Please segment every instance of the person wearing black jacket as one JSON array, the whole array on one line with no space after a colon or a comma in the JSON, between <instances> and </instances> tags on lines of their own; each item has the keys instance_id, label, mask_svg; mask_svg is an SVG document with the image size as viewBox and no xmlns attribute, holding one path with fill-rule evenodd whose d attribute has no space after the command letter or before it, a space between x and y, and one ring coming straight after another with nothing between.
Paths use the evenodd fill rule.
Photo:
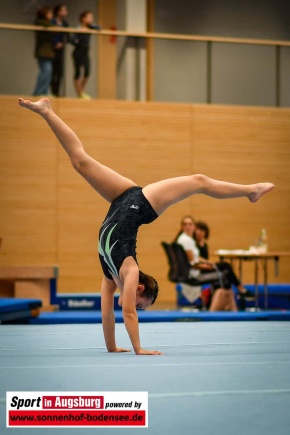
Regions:
<instances>
[{"instance_id":1,"label":"person wearing black jacket","mask_svg":"<svg viewBox=\"0 0 290 435\"><path fill-rule=\"evenodd\" d=\"M240 305L244 307L244 298L253 298L250 292L245 288L241 282L237 277L230 263L220 261L215 263L219 271L223 272L226 271L228 279L229 285L235 285L239 293L239 297L241 301ZM199 251L200 257L207 260L209 259L209 250L207 242L205 242L209 239L210 230L207 224L203 221L195 222L195 227L194 238L196 242L196 245Z\"/></svg>"},{"instance_id":2,"label":"person wearing black jacket","mask_svg":"<svg viewBox=\"0 0 290 435\"><path fill-rule=\"evenodd\" d=\"M67 33L61 32L54 34L54 46L55 56L53 60L53 68L51 84L51 91L54 96L59 97L60 95L60 90L61 82L63 77L64 59L64 51L65 43L67 40ZM57 5L54 9L54 17L52 20L53 25L60 27L68 27L68 23L65 19L68 13L67 6L63 5Z\"/></svg>"},{"instance_id":3,"label":"person wearing black jacket","mask_svg":"<svg viewBox=\"0 0 290 435\"><path fill-rule=\"evenodd\" d=\"M35 56L38 62L39 70L34 91L33 92L33 96L47 95L48 93L52 75L52 63L55 56L54 47L53 49L54 34L53 32L43 31L37 31L35 41ZM53 14L52 9L44 7L38 10L35 25L46 27L52 26L52 20Z\"/></svg>"},{"instance_id":4,"label":"person wearing black jacket","mask_svg":"<svg viewBox=\"0 0 290 435\"><path fill-rule=\"evenodd\" d=\"M72 36L71 42L75 47L73 53L73 58L75 71L74 76L74 83L77 94L79 98L90 99L90 96L84 92L90 72L90 60L89 55L90 41L91 35L88 33L77 33ZM82 30L91 29L95 29L100 30L100 27L94 23L94 17L92 12L88 11L85 11L81 13L79 18L80 22L80 27Z\"/></svg>"}]
</instances>

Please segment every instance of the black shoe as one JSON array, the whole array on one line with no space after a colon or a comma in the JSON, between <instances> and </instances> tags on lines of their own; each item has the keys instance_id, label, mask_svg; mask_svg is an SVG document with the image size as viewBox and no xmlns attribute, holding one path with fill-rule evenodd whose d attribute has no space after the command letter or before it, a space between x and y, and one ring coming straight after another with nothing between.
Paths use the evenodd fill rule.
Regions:
<instances>
[{"instance_id":1,"label":"black shoe","mask_svg":"<svg viewBox=\"0 0 290 435\"><path fill-rule=\"evenodd\" d=\"M242 293L240 291L239 294L240 298L247 299L255 299L255 295L253 295L249 290L245 290L247 291Z\"/></svg>"},{"instance_id":2,"label":"black shoe","mask_svg":"<svg viewBox=\"0 0 290 435\"><path fill-rule=\"evenodd\" d=\"M238 300L238 307L239 311L245 311L246 307L246 302L245 298L240 297Z\"/></svg>"}]
</instances>

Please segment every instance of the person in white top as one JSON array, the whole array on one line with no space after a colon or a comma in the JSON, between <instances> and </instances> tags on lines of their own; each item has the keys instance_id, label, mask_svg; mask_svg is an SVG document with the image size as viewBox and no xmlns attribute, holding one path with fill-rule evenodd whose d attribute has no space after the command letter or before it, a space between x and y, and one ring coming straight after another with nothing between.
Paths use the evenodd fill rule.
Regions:
<instances>
[{"instance_id":1,"label":"person in white top","mask_svg":"<svg viewBox=\"0 0 290 435\"><path fill-rule=\"evenodd\" d=\"M221 272L226 271L227 275L226 284L226 289L230 288L233 283L238 290L240 297L247 297L251 296L249 292L237 278L230 264L224 262L212 263L208 261L208 253L204 252L201 255L200 248L205 245L205 231L199 228L199 223L196 224L192 216L185 216L181 222L181 232L176 241L183 247L186 252L189 262L193 267L190 272L190 277L196 277L202 272L200 271L207 272L218 270ZM208 233L209 231L208 226L203 222L200 223L206 226ZM194 269L194 267L198 267L198 269Z\"/></svg>"},{"instance_id":2,"label":"person in white top","mask_svg":"<svg viewBox=\"0 0 290 435\"><path fill-rule=\"evenodd\" d=\"M215 271L214 265L206 259L200 257L199 250L193 236L195 229L195 222L192 216L185 216L181 221L181 230L178 234L175 241L183 247L187 255L191 268L189 273L189 277L196 278L201 274L201 270L211 272ZM233 292L229 289L227 290L221 287L215 291L208 311L237 311L237 306L233 296ZM202 292L198 295L203 298ZM207 276L213 275L212 273Z\"/></svg>"},{"instance_id":3,"label":"person in white top","mask_svg":"<svg viewBox=\"0 0 290 435\"><path fill-rule=\"evenodd\" d=\"M195 240L191 237L185 232L184 232L180 234L181 235L177 238L176 242L182 246L186 252L189 259L190 264L193 266L198 264L199 262L199 251L196 244ZM200 274L200 270L193 267L192 267L190 271L189 276L194 278L198 276ZM187 228L193 226L194 226L193 222L189 222L185 224L186 229Z\"/></svg>"},{"instance_id":4,"label":"person in white top","mask_svg":"<svg viewBox=\"0 0 290 435\"><path fill-rule=\"evenodd\" d=\"M214 265L206 259L200 257L199 250L193 236L195 229L195 222L192 216L187 215L183 218L181 222L181 230L178 234L175 240L179 244L183 247L187 255L189 262L192 267L190 271L190 277L198 277L203 269L203 271L213 272L215 269Z\"/></svg>"}]
</instances>

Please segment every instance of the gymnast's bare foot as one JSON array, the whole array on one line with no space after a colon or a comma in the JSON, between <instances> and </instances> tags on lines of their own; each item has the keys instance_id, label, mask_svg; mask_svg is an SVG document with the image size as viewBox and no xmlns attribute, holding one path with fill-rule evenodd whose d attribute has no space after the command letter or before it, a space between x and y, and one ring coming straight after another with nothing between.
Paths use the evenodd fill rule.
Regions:
<instances>
[{"instance_id":1,"label":"gymnast's bare foot","mask_svg":"<svg viewBox=\"0 0 290 435\"><path fill-rule=\"evenodd\" d=\"M275 187L274 184L270 183L259 183L255 185L253 190L249 195L248 197L251 203L252 202L253 203L258 201L262 195L270 191Z\"/></svg>"},{"instance_id":2,"label":"gymnast's bare foot","mask_svg":"<svg viewBox=\"0 0 290 435\"><path fill-rule=\"evenodd\" d=\"M44 115L48 113L51 109L50 100L47 98L42 98L37 101L38 102L33 102L19 98L19 105L39 114L43 116Z\"/></svg>"}]
</instances>

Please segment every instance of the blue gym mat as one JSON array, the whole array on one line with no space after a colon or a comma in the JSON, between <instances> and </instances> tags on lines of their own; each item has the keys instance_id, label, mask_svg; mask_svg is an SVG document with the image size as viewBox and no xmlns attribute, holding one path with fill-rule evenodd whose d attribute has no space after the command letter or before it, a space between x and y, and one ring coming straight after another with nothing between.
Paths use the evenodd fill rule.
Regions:
<instances>
[{"instance_id":1,"label":"blue gym mat","mask_svg":"<svg viewBox=\"0 0 290 435\"><path fill-rule=\"evenodd\" d=\"M269 311L247 312L198 312L187 310L183 311L179 310L165 310L161 311L138 311L139 323L154 322L178 322L219 321L240 321L263 320L290 320L290 311ZM34 325L57 324L82 323L101 323L101 311L60 311L58 312L43 312L36 318L29 319L29 323ZM122 312L118 311L115 314L116 323L123 323Z\"/></svg>"},{"instance_id":2,"label":"blue gym mat","mask_svg":"<svg viewBox=\"0 0 290 435\"><path fill-rule=\"evenodd\" d=\"M290 310L290 284L268 284L268 310ZM188 301L181 292L182 286L177 283L176 288L177 302L179 306L188 306L190 305ZM264 292L264 285L258 285L258 307L265 307ZM244 286L250 293L254 298L255 294L255 286L248 284ZM255 308L255 299L252 300L246 300L245 304L247 308ZM233 290L237 298L238 292L237 288L233 286ZM239 304L238 299L237 302Z\"/></svg>"},{"instance_id":3,"label":"blue gym mat","mask_svg":"<svg viewBox=\"0 0 290 435\"><path fill-rule=\"evenodd\" d=\"M101 309L101 293L87 293L83 292L77 293L57 293L57 282L55 279L51 281L51 305L58 305L60 310L66 311L67 310L79 310L83 311L88 310L96 311ZM290 284L268 284L268 308L271 309L277 310L281 309L290 310ZM190 304L186 298L182 295L180 284L176 284L176 292L177 304L180 306L190 306ZM258 303L259 307L264 307L264 286L259 284L258 289L259 298ZM114 309L117 311L122 309L118 305L118 300L119 296L117 293L114 298ZM246 308L251 308L255 307L255 301L246 300ZM254 297L255 291L255 287L252 285L246 285L246 287ZM237 289L233 285L233 289L236 295L238 293Z\"/></svg>"},{"instance_id":4,"label":"blue gym mat","mask_svg":"<svg viewBox=\"0 0 290 435\"><path fill-rule=\"evenodd\" d=\"M42 307L42 300L31 299L9 298L0 298L0 322L22 319L31 317L31 310Z\"/></svg>"},{"instance_id":5,"label":"blue gym mat","mask_svg":"<svg viewBox=\"0 0 290 435\"><path fill-rule=\"evenodd\" d=\"M133 353L107 353L101 325L3 325L0 329L0 434L27 435L35 434L48 435L94 435L101 432L107 435L131 435L143 433L150 435L194 435L289 435L290 415L290 322L258 322L247 322L147 323L140 324L141 345L146 349L157 349L165 353L161 356L137 356ZM113 429L84 428L64 429L45 428L37 429L21 428L5 429L6 391L39 391L64 392L133 391L149 391L148 429L141 430L134 428L117 430ZM117 346L131 348L131 344L123 324L116 324Z\"/></svg>"}]
</instances>

